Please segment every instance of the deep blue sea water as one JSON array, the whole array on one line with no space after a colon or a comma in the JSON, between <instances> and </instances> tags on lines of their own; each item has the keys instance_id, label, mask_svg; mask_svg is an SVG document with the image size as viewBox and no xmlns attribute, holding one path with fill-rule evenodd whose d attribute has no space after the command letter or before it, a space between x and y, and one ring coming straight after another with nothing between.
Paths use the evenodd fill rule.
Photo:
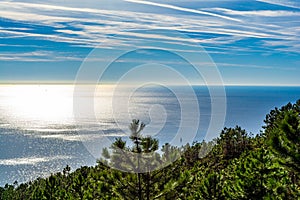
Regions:
<instances>
[{"instance_id":1,"label":"deep blue sea water","mask_svg":"<svg viewBox=\"0 0 300 200\"><path fill-rule=\"evenodd\" d=\"M96 164L97 151L100 157L101 142L93 145L94 141L103 140L103 135L112 141L119 136L126 139L128 134L128 126L132 118L138 118L147 124L144 134L151 135L159 139L161 145L172 140L180 128L185 124L184 131L179 140L185 142L195 128L195 123L197 124L194 141L200 141L205 138L210 139L218 136L219 132L207 136L206 132L210 122L216 116L212 117L211 106L212 99L206 87L198 86L193 88L197 97L195 101L184 86L176 89L180 94L176 97L173 91L168 88L150 86L139 89L124 101L123 94L112 95L112 88L107 88L95 93L94 104L96 118L91 119L83 114L74 119L74 106L86 106L84 105L74 105L73 86L8 86L2 85L0 89L0 185L7 183L12 183L16 180L20 182L31 180L40 176L45 176L60 171L68 164L74 169L86 165L92 165ZM260 132L266 114L272 109L300 99L300 87L273 87L251 86L229 86L225 87L226 95L226 104L225 123L221 126L232 127L238 125L255 135ZM89 98L89 94L85 92L78 96L83 99ZM199 107L200 113L200 121L194 116ZM184 100L187 106L183 110L180 105ZM217 111L213 114L217 116L223 115ZM218 99L222 97L214 96ZM194 107L196 102L198 107ZM183 119L187 122L182 123Z\"/></svg>"}]
</instances>

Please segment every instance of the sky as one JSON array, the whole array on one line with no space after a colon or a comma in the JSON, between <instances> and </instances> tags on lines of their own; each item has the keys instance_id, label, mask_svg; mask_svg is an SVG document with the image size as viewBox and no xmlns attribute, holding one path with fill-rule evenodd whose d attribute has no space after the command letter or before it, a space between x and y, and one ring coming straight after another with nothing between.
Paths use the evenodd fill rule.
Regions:
<instances>
[{"instance_id":1,"label":"sky","mask_svg":"<svg viewBox=\"0 0 300 200\"><path fill-rule=\"evenodd\" d=\"M11 1L2 0L0 4L0 83L73 83L83 67L95 66L102 68L110 63L100 81L107 82L119 81L123 76L144 64L158 63L160 67L156 67L157 71L149 70L149 66L144 71L150 78L164 79L165 75L158 70L164 66L174 69L188 80L195 84L207 82L207 76L196 75L194 64L204 68L212 66L212 62L216 66L218 73L225 85L300 85L300 0L190 0L170 0L166 1L150 0L88 0L84 1L74 0L42 0ZM192 56L192 62L187 58ZM177 82L170 77L170 81Z\"/></svg>"}]
</instances>

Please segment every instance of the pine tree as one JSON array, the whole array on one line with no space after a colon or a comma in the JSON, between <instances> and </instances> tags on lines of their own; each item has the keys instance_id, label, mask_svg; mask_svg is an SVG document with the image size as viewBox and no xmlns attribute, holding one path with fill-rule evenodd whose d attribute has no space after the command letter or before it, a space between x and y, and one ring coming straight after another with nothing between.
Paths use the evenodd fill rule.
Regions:
<instances>
[{"instance_id":1,"label":"pine tree","mask_svg":"<svg viewBox=\"0 0 300 200\"><path fill-rule=\"evenodd\" d=\"M144 137L141 133L145 127L145 123L140 123L140 121L134 119L130 125L129 128L131 132L130 139L134 145L131 147L126 147L126 141L124 141L120 138L117 138L111 147L112 151L111 153L106 149L104 149L102 155L108 160L108 164L114 168L128 172L135 173L133 174L127 174L123 172L116 172L115 170L115 175L122 175L122 178L117 176L113 178L119 181L119 187L125 190L124 185L128 186L127 192L121 191L124 193L120 195L124 198L124 195L130 195L133 199L137 196L139 200L144 199L150 199L151 193L151 187L154 178L151 172L158 166L161 164L161 159L158 153L154 152L158 150L159 145L157 139L154 139L148 136ZM126 176L127 183L122 183ZM133 178L135 174L136 178L136 182Z\"/></svg>"},{"instance_id":2,"label":"pine tree","mask_svg":"<svg viewBox=\"0 0 300 200\"><path fill-rule=\"evenodd\" d=\"M300 194L296 187L292 183L285 168L277 162L273 154L269 151L264 148L266 147L262 147L248 154L243 156L239 159L235 159L228 168L224 170L226 178L224 185L224 192L227 197L231 199L257 200L258 199L296 199L300 197L299 194Z\"/></svg>"},{"instance_id":3,"label":"pine tree","mask_svg":"<svg viewBox=\"0 0 300 200\"><path fill-rule=\"evenodd\" d=\"M276 109L271 111L267 116L265 122L266 123L264 136L266 137L268 144L276 155L280 158L281 164L291 169L290 176L292 177L293 183L300 185L300 99L294 104L290 103L280 109Z\"/></svg>"}]
</instances>

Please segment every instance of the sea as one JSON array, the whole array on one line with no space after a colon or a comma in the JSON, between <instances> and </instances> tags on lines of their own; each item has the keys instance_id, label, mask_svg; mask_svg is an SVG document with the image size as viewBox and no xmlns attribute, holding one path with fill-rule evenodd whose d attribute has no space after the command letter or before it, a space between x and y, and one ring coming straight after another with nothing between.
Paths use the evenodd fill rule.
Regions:
<instances>
[{"instance_id":1,"label":"sea","mask_svg":"<svg viewBox=\"0 0 300 200\"><path fill-rule=\"evenodd\" d=\"M133 119L138 119L146 125L142 135L158 138L160 146L166 143L178 146L204 140L210 141L218 136L224 127L231 127L240 126L248 132L254 135L261 133L266 114L276 107L280 107L290 102L295 103L300 97L300 87L284 86L214 86L210 87L204 86L161 86L151 85L118 87L109 85L83 85L77 86L65 84L59 85L43 84L45 85L15 84L8 85L2 84L0 88L0 185L25 182L61 171L67 164L74 170L82 166L93 166L101 156L102 149L111 145L115 138L120 137L127 141L127 145L131 145L128 137L131 133L129 127Z\"/></svg>"}]
</instances>

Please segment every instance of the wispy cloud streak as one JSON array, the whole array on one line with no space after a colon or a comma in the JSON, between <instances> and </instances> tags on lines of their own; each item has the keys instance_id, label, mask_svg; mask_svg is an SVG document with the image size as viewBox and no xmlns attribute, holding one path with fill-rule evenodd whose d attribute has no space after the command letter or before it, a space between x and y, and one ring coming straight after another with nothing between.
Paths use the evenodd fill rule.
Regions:
<instances>
[{"instance_id":1,"label":"wispy cloud streak","mask_svg":"<svg viewBox=\"0 0 300 200\"><path fill-rule=\"evenodd\" d=\"M297 0L257 0L258 2L262 2L274 5L277 5L287 7L295 8L300 9L300 2Z\"/></svg>"},{"instance_id":2,"label":"wispy cloud streak","mask_svg":"<svg viewBox=\"0 0 300 200\"><path fill-rule=\"evenodd\" d=\"M300 27L298 22L299 12L287 10L245 10L241 11L222 7L198 10L162 3L158 3L150 1L132 0L123 0L128 2L140 4L147 6L155 6L180 11L189 12L191 15L183 15L171 13L162 13L160 14L148 12L142 13L138 11L114 10L108 10L92 8L79 8L45 4L13 2L0 1L0 6L2 19L11 20L12 24L16 22L23 27L0 27L0 39L8 39L25 38L31 40L42 40L60 43L65 43L72 47L84 47L93 48L98 47L107 39L106 46L100 46L103 48L122 48L123 46L134 45L140 46L144 41L154 39L167 41L170 43L186 45L197 44L210 48L219 49L212 53L224 54L229 53L243 54L254 52L269 53L277 51L288 52L296 52L300 53L299 40ZM33 56L18 54L14 55L2 53L0 60L7 60L22 59L30 61L35 58L39 61L45 61L51 57L44 57L37 55ZM144 31L140 32L136 30L155 30L162 29L170 31L178 31L186 34L192 37L183 38L166 36L162 34L155 34ZM251 45L247 46L238 45L239 41L247 40L254 39L259 48L253 49ZM68 55L53 56L53 60L59 60L63 59L72 60L79 60L78 55L73 58ZM0 44L2 46L8 46L12 44ZM45 28L50 31L40 32ZM118 37L110 37L113 35L118 35ZM276 16L276 20L271 19Z\"/></svg>"},{"instance_id":3,"label":"wispy cloud streak","mask_svg":"<svg viewBox=\"0 0 300 200\"><path fill-rule=\"evenodd\" d=\"M300 17L300 12L291 11L281 10L261 10L243 11L234 10L222 8L216 8L212 10L214 10L223 12L224 14L233 15L250 16L268 17L292 17L290 16Z\"/></svg>"},{"instance_id":4,"label":"wispy cloud streak","mask_svg":"<svg viewBox=\"0 0 300 200\"><path fill-rule=\"evenodd\" d=\"M124 1L141 4L156 6L160 7L167 8L180 11L188 12L196 14L207 15L224 19L239 22L241 22L241 20L226 16L217 14L204 11L194 9L186 8L181 7L168 4L165 4L153 2L142 0L144 1L138 0L124 0Z\"/></svg>"}]
</instances>

